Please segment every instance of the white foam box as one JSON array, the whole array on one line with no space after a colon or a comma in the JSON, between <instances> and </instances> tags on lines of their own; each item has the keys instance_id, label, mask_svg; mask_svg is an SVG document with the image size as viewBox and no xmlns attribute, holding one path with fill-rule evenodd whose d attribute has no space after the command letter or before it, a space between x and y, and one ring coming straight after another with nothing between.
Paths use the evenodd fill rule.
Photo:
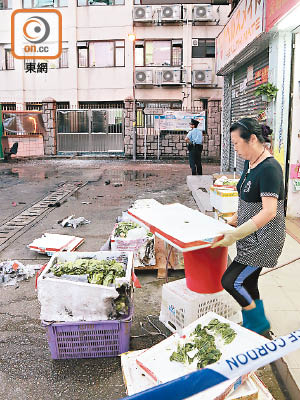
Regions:
<instances>
[{"instance_id":1,"label":"white foam box","mask_svg":"<svg viewBox=\"0 0 300 400\"><path fill-rule=\"evenodd\" d=\"M258 388L251 378L250 375L247 380L235 390L234 390L225 398L228 400L258 400L258 395L259 391Z\"/></svg>"},{"instance_id":2,"label":"white foam box","mask_svg":"<svg viewBox=\"0 0 300 400\"><path fill-rule=\"evenodd\" d=\"M139 350L121 354L121 363L124 383L126 387L127 393L129 396L151 388L157 386L148 379L136 363L136 358L146 350ZM275 400L268 390L255 374L256 373L251 373L247 380L236 389L231 391L226 397L226 400ZM198 394L189 398L193 400L197 400Z\"/></svg>"},{"instance_id":3,"label":"white foam box","mask_svg":"<svg viewBox=\"0 0 300 400\"><path fill-rule=\"evenodd\" d=\"M217 188L213 186L211 186L210 189L210 203L212 207L216 208L217 202L217 193L216 195Z\"/></svg>"},{"instance_id":4,"label":"white foam box","mask_svg":"<svg viewBox=\"0 0 300 400\"><path fill-rule=\"evenodd\" d=\"M217 318L222 322L229 323L232 329L234 329L237 335L233 342L227 345L216 343L222 354L221 360L230 358L234 355L241 353L250 348L254 348L269 342L269 340L230 321L212 312L210 312L195 321L182 330L180 335L176 333L146 351L137 357L136 361L138 365L147 377L154 383L159 384L173 380L195 371L196 367L192 365L186 365L174 361L170 361L170 357L177 348L178 344L183 344L188 341L189 336L194 330L198 324L207 325L212 319ZM233 388L235 389L247 379L247 374L237 379L234 379L224 382L197 395L197 400L224 400Z\"/></svg>"},{"instance_id":5,"label":"white foam box","mask_svg":"<svg viewBox=\"0 0 300 400\"><path fill-rule=\"evenodd\" d=\"M54 254L45 268L37 280L38 297L41 307L41 312L40 316L41 320L62 322L73 321L92 321L107 320L112 307L111 299L116 299L119 295L116 288L124 284L130 286L132 285L132 272L133 254L130 252L126 253L122 252L103 251L97 252L59 252ZM86 258L100 260L108 260L113 259L124 264L125 278L116 278L114 286L106 286L82 282L76 282L64 279L49 277L48 272L52 266L59 262L73 261Z\"/></svg>"},{"instance_id":6,"label":"white foam box","mask_svg":"<svg viewBox=\"0 0 300 400\"><path fill-rule=\"evenodd\" d=\"M263 383L257 376L255 373L251 373L246 381L240 386L226 397L226 400L275 400L269 391Z\"/></svg>"},{"instance_id":7,"label":"white foam box","mask_svg":"<svg viewBox=\"0 0 300 400\"><path fill-rule=\"evenodd\" d=\"M242 319L240 307L236 301L225 291L212 294L199 294L187 288L186 283L186 279L180 279L163 285L162 290L162 296L160 316L159 319L167 328L173 332L184 328L208 312L212 311L236 323L240 323Z\"/></svg>"},{"instance_id":8,"label":"white foam box","mask_svg":"<svg viewBox=\"0 0 300 400\"><path fill-rule=\"evenodd\" d=\"M214 206L219 212L223 213L227 213L236 212L238 208L238 193L236 190L230 189L217 189L215 192L215 206Z\"/></svg>"}]
</instances>

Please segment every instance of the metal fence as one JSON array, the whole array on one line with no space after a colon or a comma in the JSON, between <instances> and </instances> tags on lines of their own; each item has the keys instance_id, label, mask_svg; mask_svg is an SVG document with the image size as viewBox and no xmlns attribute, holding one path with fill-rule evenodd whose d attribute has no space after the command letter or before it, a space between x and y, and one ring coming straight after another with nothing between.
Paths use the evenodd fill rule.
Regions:
<instances>
[{"instance_id":1,"label":"metal fence","mask_svg":"<svg viewBox=\"0 0 300 400\"><path fill-rule=\"evenodd\" d=\"M79 103L79 108L75 109L57 109L56 116L57 136L58 152L124 152L124 112L123 107L112 107L116 104L111 104L91 103Z\"/></svg>"},{"instance_id":2,"label":"metal fence","mask_svg":"<svg viewBox=\"0 0 300 400\"><path fill-rule=\"evenodd\" d=\"M205 111L203 108L178 108L172 109L168 107L152 108L146 107L136 109L137 135L137 141L143 140L143 146L142 151L140 146L138 146L138 153L143 154L144 158L151 157L155 157L158 159L164 155L171 156L171 154L166 152L165 147L172 148L172 156L179 156L179 151L185 149L185 137L189 130L189 128L182 130L177 129L175 130L170 130L162 129L160 122L160 116L167 112L172 112L177 111L195 114ZM183 143L184 146L179 145L177 149L176 143Z\"/></svg>"}]
</instances>

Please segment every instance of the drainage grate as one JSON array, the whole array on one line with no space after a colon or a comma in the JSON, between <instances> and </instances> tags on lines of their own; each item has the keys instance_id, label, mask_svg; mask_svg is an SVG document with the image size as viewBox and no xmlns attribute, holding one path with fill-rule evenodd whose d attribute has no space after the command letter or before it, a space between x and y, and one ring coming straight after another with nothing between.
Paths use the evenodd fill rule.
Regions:
<instances>
[{"instance_id":1,"label":"drainage grate","mask_svg":"<svg viewBox=\"0 0 300 400\"><path fill-rule=\"evenodd\" d=\"M48 206L56 202L60 202L68 197L87 184L88 182L83 183L65 183L60 186L55 192L53 192L41 200L22 212L18 215L3 224L0 228L0 251L9 246L12 240L14 240L28 230L28 229L53 210L54 209Z\"/></svg>"}]
</instances>

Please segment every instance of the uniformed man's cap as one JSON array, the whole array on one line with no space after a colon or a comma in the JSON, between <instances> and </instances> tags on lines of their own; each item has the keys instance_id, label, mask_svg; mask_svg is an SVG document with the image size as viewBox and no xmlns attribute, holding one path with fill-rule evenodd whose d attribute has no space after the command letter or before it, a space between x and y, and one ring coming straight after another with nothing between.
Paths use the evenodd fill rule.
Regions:
<instances>
[{"instance_id":1,"label":"uniformed man's cap","mask_svg":"<svg viewBox=\"0 0 300 400\"><path fill-rule=\"evenodd\" d=\"M193 126L197 127L199 123L197 120L193 119L192 118L190 124L195 125Z\"/></svg>"}]
</instances>

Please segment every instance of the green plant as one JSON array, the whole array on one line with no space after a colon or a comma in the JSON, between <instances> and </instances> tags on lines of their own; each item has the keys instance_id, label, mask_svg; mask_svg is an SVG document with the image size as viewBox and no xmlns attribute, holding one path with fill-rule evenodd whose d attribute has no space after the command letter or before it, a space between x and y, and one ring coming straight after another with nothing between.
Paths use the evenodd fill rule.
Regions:
<instances>
[{"instance_id":1,"label":"green plant","mask_svg":"<svg viewBox=\"0 0 300 400\"><path fill-rule=\"evenodd\" d=\"M274 85L268 82L268 83L261 85L255 90L255 95L258 96L265 95L267 98L267 102L269 102L273 100L276 96L279 89Z\"/></svg>"}]
</instances>

